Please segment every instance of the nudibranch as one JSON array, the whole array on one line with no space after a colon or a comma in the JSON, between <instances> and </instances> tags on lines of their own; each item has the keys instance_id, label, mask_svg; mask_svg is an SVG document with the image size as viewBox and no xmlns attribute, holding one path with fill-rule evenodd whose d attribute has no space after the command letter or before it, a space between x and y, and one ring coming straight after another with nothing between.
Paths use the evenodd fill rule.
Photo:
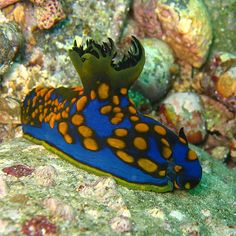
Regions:
<instances>
[{"instance_id":1,"label":"nudibranch","mask_svg":"<svg viewBox=\"0 0 236 236\"><path fill-rule=\"evenodd\" d=\"M24 137L36 143L44 145L48 149L81 168L99 175L112 176L119 183L130 188L160 192L165 192L177 189L191 189L199 183L202 173L201 166L196 153L189 148L183 129L177 135L159 122L138 112L128 96L128 90L141 73L145 60L145 51L141 44L136 38L132 36L131 47L121 60L117 60L117 53L113 41L109 38L109 42L98 44L92 39L87 41L85 45L77 46L76 40L74 46L69 51L69 55L84 87L74 87L70 88L62 87L57 88L49 87L37 87L28 94L22 104L21 115Z\"/></svg>"}]
</instances>

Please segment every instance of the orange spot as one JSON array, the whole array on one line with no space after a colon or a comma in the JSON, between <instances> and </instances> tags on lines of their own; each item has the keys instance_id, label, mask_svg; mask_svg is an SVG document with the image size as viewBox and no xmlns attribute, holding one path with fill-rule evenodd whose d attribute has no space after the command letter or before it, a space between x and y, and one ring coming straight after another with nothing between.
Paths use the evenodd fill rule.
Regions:
<instances>
[{"instance_id":1,"label":"orange spot","mask_svg":"<svg viewBox=\"0 0 236 236\"><path fill-rule=\"evenodd\" d=\"M134 158L130 155L125 152L118 150L116 153L117 156L124 161L128 163L130 163L134 162Z\"/></svg>"},{"instance_id":2,"label":"orange spot","mask_svg":"<svg viewBox=\"0 0 236 236\"><path fill-rule=\"evenodd\" d=\"M98 88L98 95L100 99L107 99L109 96L109 86L107 84L103 83L101 83Z\"/></svg>"},{"instance_id":3,"label":"orange spot","mask_svg":"<svg viewBox=\"0 0 236 236\"><path fill-rule=\"evenodd\" d=\"M126 95L127 93L127 88L122 88L121 87L120 92L122 95Z\"/></svg>"},{"instance_id":4,"label":"orange spot","mask_svg":"<svg viewBox=\"0 0 236 236\"><path fill-rule=\"evenodd\" d=\"M77 92L83 91L83 87L79 86L73 88L74 91L79 91Z\"/></svg>"},{"instance_id":5,"label":"orange spot","mask_svg":"<svg viewBox=\"0 0 236 236\"><path fill-rule=\"evenodd\" d=\"M139 120L139 117L137 116L131 116L130 119L131 121L135 121L134 122Z\"/></svg>"},{"instance_id":6,"label":"orange spot","mask_svg":"<svg viewBox=\"0 0 236 236\"><path fill-rule=\"evenodd\" d=\"M176 172L180 172L182 170L182 166L178 165L175 165L174 168L175 173Z\"/></svg>"},{"instance_id":7,"label":"orange spot","mask_svg":"<svg viewBox=\"0 0 236 236\"><path fill-rule=\"evenodd\" d=\"M38 98L36 95L32 100L32 104L34 107Z\"/></svg>"},{"instance_id":8,"label":"orange spot","mask_svg":"<svg viewBox=\"0 0 236 236\"><path fill-rule=\"evenodd\" d=\"M114 131L115 135L120 136L118 137L122 137L127 136L128 132L127 130L122 128L119 128Z\"/></svg>"},{"instance_id":9,"label":"orange spot","mask_svg":"<svg viewBox=\"0 0 236 236\"><path fill-rule=\"evenodd\" d=\"M115 117L119 118L123 118L124 116L124 114L120 112L118 113L117 114L116 112Z\"/></svg>"},{"instance_id":10,"label":"orange spot","mask_svg":"<svg viewBox=\"0 0 236 236\"><path fill-rule=\"evenodd\" d=\"M43 97L46 93L48 90L48 88L45 88L41 89L38 93L38 95Z\"/></svg>"},{"instance_id":11,"label":"orange spot","mask_svg":"<svg viewBox=\"0 0 236 236\"><path fill-rule=\"evenodd\" d=\"M77 98L73 98L71 101L71 103L74 103L75 102Z\"/></svg>"},{"instance_id":12,"label":"orange spot","mask_svg":"<svg viewBox=\"0 0 236 236\"><path fill-rule=\"evenodd\" d=\"M61 114L62 116L62 118L68 118L70 116L68 114L65 110L61 112L63 113Z\"/></svg>"},{"instance_id":13,"label":"orange spot","mask_svg":"<svg viewBox=\"0 0 236 236\"><path fill-rule=\"evenodd\" d=\"M181 137L179 137L179 141L184 144L186 144L187 143L185 139Z\"/></svg>"},{"instance_id":14,"label":"orange spot","mask_svg":"<svg viewBox=\"0 0 236 236\"><path fill-rule=\"evenodd\" d=\"M52 128L54 128L55 120L55 115L53 115L50 120L49 122L49 126Z\"/></svg>"},{"instance_id":15,"label":"orange spot","mask_svg":"<svg viewBox=\"0 0 236 236\"><path fill-rule=\"evenodd\" d=\"M133 143L136 148L140 150L146 150L147 148L147 144L145 140L143 139L145 138L139 137L135 137Z\"/></svg>"},{"instance_id":16,"label":"orange spot","mask_svg":"<svg viewBox=\"0 0 236 236\"><path fill-rule=\"evenodd\" d=\"M45 116L41 113L39 116L39 121L42 122L44 117Z\"/></svg>"},{"instance_id":17,"label":"orange spot","mask_svg":"<svg viewBox=\"0 0 236 236\"><path fill-rule=\"evenodd\" d=\"M121 112L121 108L119 107L114 107L113 110L114 114L115 113Z\"/></svg>"},{"instance_id":18,"label":"orange spot","mask_svg":"<svg viewBox=\"0 0 236 236\"><path fill-rule=\"evenodd\" d=\"M58 125L59 132L63 135L65 135L67 133L68 129L68 124L65 122L60 122Z\"/></svg>"},{"instance_id":19,"label":"orange spot","mask_svg":"<svg viewBox=\"0 0 236 236\"><path fill-rule=\"evenodd\" d=\"M147 132L149 130L149 126L145 123L140 123L136 125L135 126L136 131L141 132Z\"/></svg>"},{"instance_id":20,"label":"orange spot","mask_svg":"<svg viewBox=\"0 0 236 236\"><path fill-rule=\"evenodd\" d=\"M118 105L119 105L120 101L119 102L119 97L116 95L115 94L112 98L113 104Z\"/></svg>"},{"instance_id":21,"label":"orange spot","mask_svg":"<svg viewBox=\"0 0 236 236\"><path fill-rule=\"evenodd\" d=\"M103 106L100 110L100 111L102 114L106 114L110 112L112 108L112 106L110 105L105 105L107 106Z\"/></svg>"},{"instance_id":22,"label":"orange spot","mask_svg":"<svg viewBox=\"0 0 236 236\"><path fill-rule=\"evenodd\" d=\"M108 144L112 147L119 149L121 149L125 147L125 142L119 139L115 138L108 138L107 141Z\"/></svg>"},{"instance_id":23,"label":"orange spot","mask_svg":"<svg viewBox=\"0 0 236 236\"><path fill-rule=\"evenodd\" d=\"M166 170L161 170L158 172L159 176L163 176L161 177L166 176Z\"/></svg>"},{"instance_id":24,"label":"orange spot","mask_svg":"<svg viewBox=\"0 0 236 236\"><path fill-rule=\"evenodd\" d=\"M121 121L122 123L122 119L118 117L113 117L110 122L115 125L120 123Z\"/></svg>"},{"instance_id":25,"label":"orange spot","mask_svg":"<svg viewBox=\"0 0 236 236\"><path fill-rule=\"evenodd\" d=\"M71 144L73 141L72 137L68 134L65 134L64 136L64 140L69 144Z\"/></svg>"},{"instance_id":26,"label":"orange spot","mask_svg":"<svg viewBox=\"0 0 236 236\"><path fill-rule=\"evenodd\" d=\"M169 147L163 146L162 151L162 155L165 157L163 158L169 159L172 153L172 151Z\"/></svg>"},{"instance_id":27,"label":"orange spot","mask_svg":"<svg viewBox=\"0 0 236 236\"><path fill-rule=\"evenodd\" d=\"M84 126L80 126L78 127L78 131L83 137L87 138L92 136L93 135L93 131L88 127L83 125Z\"/></svg>"},{"instance_id":28,"label":"orange spot","mask_svg":"<svg viewBox=\"0 0 236 236\"><path fill-rule=\"evenodd\" d=\"M36 117L36 113L34 112L32 112L31 117L34 118Z\"/></svg>"},{"instance_id":29,"label":"orange spot","mask_svg":"<svg viewBox=\"0 0 236 236\"><path fill-rule=\"evenodd\" d=\"M138 164L141 168L147 172L152 172L156 171L158 167L154 162L150 160L145 158L142 158L138 160Z\"/></svg>"},{"instance_id":30,"label":"orange spot","mask_svg":"<svg viewBox=\"0 0 236 236\"><path fill-rule=\"evenodd\" d=\"M164 138L161 138L162 145L163 144L167 146L170 147L170 145L168 141Z\"/></svg>"},{"instance_id":31,"label":"orange spot","mask_svg":"<svg viewBox=\"0 0 236 236\"><path fill-rule=\"evenodd\" d=\"M83 116L79 114L75 114L74 116L73 114L71 121L73 122L71 123L77 126L81 125L83 123L84 119L84 117Z\"/></svg>"},{"instance_id":32,"label":"orange spot","mask_svg":"<svg viewBox=\"0 0 236 236\"><path fill-rule=\"evenodd\" d=\"M96 94L94 90L91 90L90 95L90 97L93 101L96 97Z\"/></svg>"},{"instance_id":33,"label":"orange spot","mask_svg":"<svg viewBox=\"0 0 236 236\"><path fill-rule=\"evenodd\" d=\"M174 182L174 186L176 189L180 189L180 187L176 182L175 180Z\"/></svg>"},{"instance_id":34,"label":"orange spot","mask_svg":"<svg viewBox=\"0 0 236 236\"><path fill-rule=\"evenodd\" d=\"M87 97L86 96L83 96L77 101L76 105L77 111L79 111L83 110L87 102Z\"/></svg>"},{"instance_id":35,"label":"orange spot","mask_svg":"<svg viewBox=\"0 0 236 236\"><path fill-rule=\"evenodd\" d=\"M58 99L56 99L54 103L55 106L58 106L59 104Z\"/></svg>"},{"instance_id":36,"label":"orange spot","mask_svg":"<svg viewBox=\"0 0 236 236\"><path fill-rule=\"evenodd\" d=\"M191 160L192 161L197 159L197 155L196 152L190 149L188 152L188 160Z\"/></svg>"},{"instance_id":37,"label":"orange spot","mask_svg":"<svg viewBox=\"0 0 236 236\"><path fill-rule=\"evenodd\" d=\"M35 89L35 92L37 92L44 88L44 87L40 85L41 86L37 86Z\"/></svg>"},{"instance_id":38,"label":"orange spot","mask_svg":"<svg viewBox=\"0 0 236 236\"><path fill-rule=\"evenodd\" d=\"M43 107L43 105L39 105L39 110L42 111Z\"/></svg>"},{"instance_id":39,"label":"orange spot","mask_svg":"<svg viewBox=\"0 0 236 236\"><path fill-rule=\"evenodd\" d=\"M57 107L54 107L53 111L56 113L57 111Z\"/></svg>"},{"instance_id":40,"label":"orange spot","mask_svg":"<svg viewBox=\"0 0 236 236\"><path fill-rule=\"evenodd\" d=\"M57 121L61 119L61 114L59 113L57 114L56 115L55 120Z\"/></svg>"},{"instance_id":41,"label":"orange spot","mask_svg":"<svg viewBox=\"0 0 236 236\"><path fill-rule=\"evenodd\" d=\"M154 128L154 129L158 134L162 135L166 135L166 129L159 125L155 125Z\"/></svg>"},{"instance_id":42,"label":"orange spot","mask_svg":"<svg viewBox=\"0 0 236 236\"><path fill-rule=\"evenodd\" d=\"M69 113L70 109L69 105L67 108L66 106L66 112Z\"/></svg>"},{"instance_id":43,"label":"orange spot","mask_svg":"<svg viewBox=\"0 0 236 236\"><path fill-rule=\"evenodd\" d=\"M129 106L128 108L130 113L134 115L136 114L136 110L133 106Z\"/></svg>"},{"instance_id":44,"label":"orange spot","mask_svg":"<svg viewBox=\"0 0 236 236\"><path fill-rule=\"evenodd\" d=\"M45 95L45 99L44 97L45 101L48 101L50 98L51 94L54 90L54 88L53 88L49 90L48 91Z\"/></svg>"},{"instance_id":45,"label":"orange spot","mask_svg":"<svg viewBox=\"0 0 236 236\"><path fill-rule=\"evenodd\" d=\"M83 143L85 147L86 148L92 151L94 151L98 150L98 145L96 141L94 139L90 138L85 138L83 142Z\"/></svg>"}]
</instances>

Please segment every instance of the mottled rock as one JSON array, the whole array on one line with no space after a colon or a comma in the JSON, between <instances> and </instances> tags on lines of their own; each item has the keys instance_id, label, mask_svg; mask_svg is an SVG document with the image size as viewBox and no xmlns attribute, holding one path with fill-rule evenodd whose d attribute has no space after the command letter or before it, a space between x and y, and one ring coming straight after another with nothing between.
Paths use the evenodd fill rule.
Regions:
<instances>
[{"instance_id":1,"label":"mottled rock","mask_svg":"<svg viewBox=\"0 0 236 236\"><path fill-rule=\"evenodd\" d=\"M62 202L57 199L53 198L47 198L49 199L45 199L43 203L45 207L49 209L50 211L54 216L63 218L65 220L73 220L74 216L73 208L69 205Z\"/></svg>"},{"instance_id":2,"label":"mottled rock","mask_svg":"<svg viewBox=\"0 0 236 236\"><path fill-rule=\"evenodd\" d=\"M235 170L228 169L223 163L214 159L199 148L191 146L199 155L203 170L202 182L195 189L188 191L179 191L163 194L144 191L133 190L116 184L112 178L101 178L82 170L59 158L42 147L20 138L0 144L0 169L13 164L16 160L21 163L27 163L31 166L53 166L59 171L56 179L57 184L48 188L38 186L34 178L22 178L14 181L10 176L3 176L10 188L7 196L0 200L0 211L5 213L0 215L0 235L22 235L21 227L24 223L38 215L42 216L57 227L57 235L112 235L123 234L119 230L132 229L126 234L135 235L157 235L181 235L211 235L213 231L216 236L234 235L235 231L234 209L235 205L235 188L236 174ZM43 204L43 200L52 198L75 209L73 220L66 220L57 216ZM26 194L29 198L26 204L22 205L10 200L17 194ZM118 207L112 208L112 203L117 204L127 208L131 216L127 218L120 214ZM174 210L185 216L180 220L170 215ZM38 221L36 217L35 224L31 224L31 230L36 229ZM80 191L75 190L79 184ZM114 227L114 231L111 227L112 222ZM82 193L85 188L89 189ZM51 204L53 209L55 205Z\"/></svg>"},{"instance_id":3,"label":"mottled rock","mask_svg":"<svg viewBox=\"0 0 236 236\"><path fill-rule=\"evenodd\" d=\"M9 5L13 4L19 1L20 0L0 0L0 9L1 9L8 6Z\"/></svg>"},{"instance_id":4,"label":"mottled rock","mask_svg":"<svg viewBox=\"0 0 236 236\"><path fill-rule=\"evenodd\" d=\"M201 0L175 1L169 1L163 0L159 1L153 0L136 0L134 3L134 14L135 18L142 28L147 28L148 36L150 31L149 29L154 30L155 34L152 33L151 35L164 40L174 51L178 59L186 63L198 68L205 62L212 39L212 29L209 16L205 6Z\"/></svg>"},{"instance_id":5,"label":"mottled rock","mask_svg":"<svg viewBox=\"0 0 236 236\"><path fill-rule=\"evenodd\" d=\"M37 25L39 29L49 29L53 27L57 22L65 18L66 17L64 12L63 9L61 2L57 0L46 0L48 1L43 0L37 1L39 0L31 0L31 2L35 4L35 14L37 21Z\"/></svg>"},{"instance_id":6,"label":"mottled rock","mask_svg":"<svg viewBox=\"0 0 236 236\"><path fill-rule=\"evenodd\" d=\"M21 230L23 234L31 235L40 236L51 234L55 234L57 233L57 229L55 224L51 223L45 216L39 215L37 216L35 216L29 220L28 220L25 222L24 223Z\"/></svg>"},{"instance_id":7,"label":"mottled rock","mask_svg":"<svg viewBox=\"0 0 236 236\"><path fill-rule=\"evenodd\" d=\"M50 187L56 184L57 171L56 171L55 167L51 166L41 166L36 169L34 174L36 181L39 186L48 187Z\"/></svg>"},{"instance_id":8,"label":"mottled rock","mask_svg":"<svg viewBox=\"0 0 236 236\"><path fill-rule=\"evenodd\" d=\"M227 106L231 111L236 111L236 53L219 52L214 54L203 72L198 73L194 78L194 82L193 86L196 91L205 93L207 95L212 97L216 99Z\"/></svg>"},{"instance_id":9,"label":"mottled rock","mask_svg":"<svg viewBox=\"0 0 236 236\"><path fill-rule=\"evenodd\" d=\"M147 98L154 102L160 101L160 99L164 97L168 91L170 87L172 81L171 76L171 70L174 66L174 59L172 51L167 44L160 40L156 39L150 39L146 38L141 41L145 49L145 55L146 59L145 63L144 68L139 78L132 87L135 90L143 94Z\"/></svg>"},{"instance_id":10,"label":"mottled rock","mask_svg":"<svg viewBox=\"0 0 236 236\"><path fill-rule=\"evenodd\" d=\"M202 142L206 135L206 131L205 120L203 114L203 110L201 102L199 96L195 93L185 92L187 93L175 93L170 95L162 102L161 107L159 112L161 121L165 123L170 127L171 127L177 134L181 127L183 127L188 140L192 143L196 144Z\"/></svg>"},{"instance_id":11,"label":"mottled rock","mask_svg":"<svg viewBox=\"0 0 236 236\"><path fill-rule=\"evenodd\" d=\"M25 176L31 175L33 172L34 170L35 169L28 166L20 164L17 165L15 165L8 167L6 167L2 169L3 172L9 175L14 176L18 178Z\"/></svg>"},{"instance_id":12,"label":"mottled rock","mask_svg":"<svg viewBox=\"0 0 236 236\"><path fill-rule=\"evenodd\" d=\"M16 57L21 48L22 48L24 39L22 34L19 28L15 23L9 22L3 22L5 23L0 23L0 75L3 75L8 69L10 65Z\"/></svg>"}]
</instances>

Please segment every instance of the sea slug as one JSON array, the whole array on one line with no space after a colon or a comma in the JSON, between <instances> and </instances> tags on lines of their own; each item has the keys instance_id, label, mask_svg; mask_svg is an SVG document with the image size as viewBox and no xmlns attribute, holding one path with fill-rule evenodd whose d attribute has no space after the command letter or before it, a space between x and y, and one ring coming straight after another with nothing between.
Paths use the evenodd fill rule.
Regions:
<instances>
[{"instance_id":1,"label":"sea slug","mask_svg":"<svg viewBox=\"0 0 236 236\"><path fill-rule=\"evenodd\" d=\"M52 88L37 87L28 94L22 104L21 115L24 137L36 143L44 145L48 149L81 168L99 175L113 176L121 184L130 188L160 192L165 192L177 189L190 189L196 186L200 181L202 173L201 166L196 153L188 147L188 143L182 128L177 135L159 122L138 112L128 96L128 89L140 75L145 61L145 51L141 44L136 38L132 37L131 47L121 60L117 59L113 41L109 38L107 43L99 44L92 39L87 41L86 45L77 46L76 41L68 53L83 83L83 87L64 88L66 87Z\"/></svg>"}]
</instances>

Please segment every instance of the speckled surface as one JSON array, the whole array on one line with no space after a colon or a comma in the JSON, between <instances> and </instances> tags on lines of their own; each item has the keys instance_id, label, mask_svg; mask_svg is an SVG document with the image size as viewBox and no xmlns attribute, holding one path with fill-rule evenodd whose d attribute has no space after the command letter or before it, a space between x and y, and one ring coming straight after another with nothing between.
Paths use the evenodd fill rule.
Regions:
<instances>
[{"instance_id":1,"label":"speckled surface","mask_svg":"<svg viewBox=\"0 0 236 236\"><path fill-rule=\"evenodd\" d=\"M21 230L23 223L36 215L44 215L56 226L58 235L117 235L123 232L127 235L157 235L183 235L236 235L235 217L236 197L236 171L227 169L221 162L213 159L200 149L194 148L200 155L200 159L203 167L203 177L199 186L191 191L177 191L173 193L160 194L151 192L136 191L117 185L112 178L98 177L81 170L62 160L57 156L49 152L42 147L31 143L21 138L0 144L0 212L0 235L22 235ZM36 169L31 175L18 178L5 174L1 169L18 164L23 164ZM44 175L47 175L46 185Z\"/></svg>"}]
</instances>

